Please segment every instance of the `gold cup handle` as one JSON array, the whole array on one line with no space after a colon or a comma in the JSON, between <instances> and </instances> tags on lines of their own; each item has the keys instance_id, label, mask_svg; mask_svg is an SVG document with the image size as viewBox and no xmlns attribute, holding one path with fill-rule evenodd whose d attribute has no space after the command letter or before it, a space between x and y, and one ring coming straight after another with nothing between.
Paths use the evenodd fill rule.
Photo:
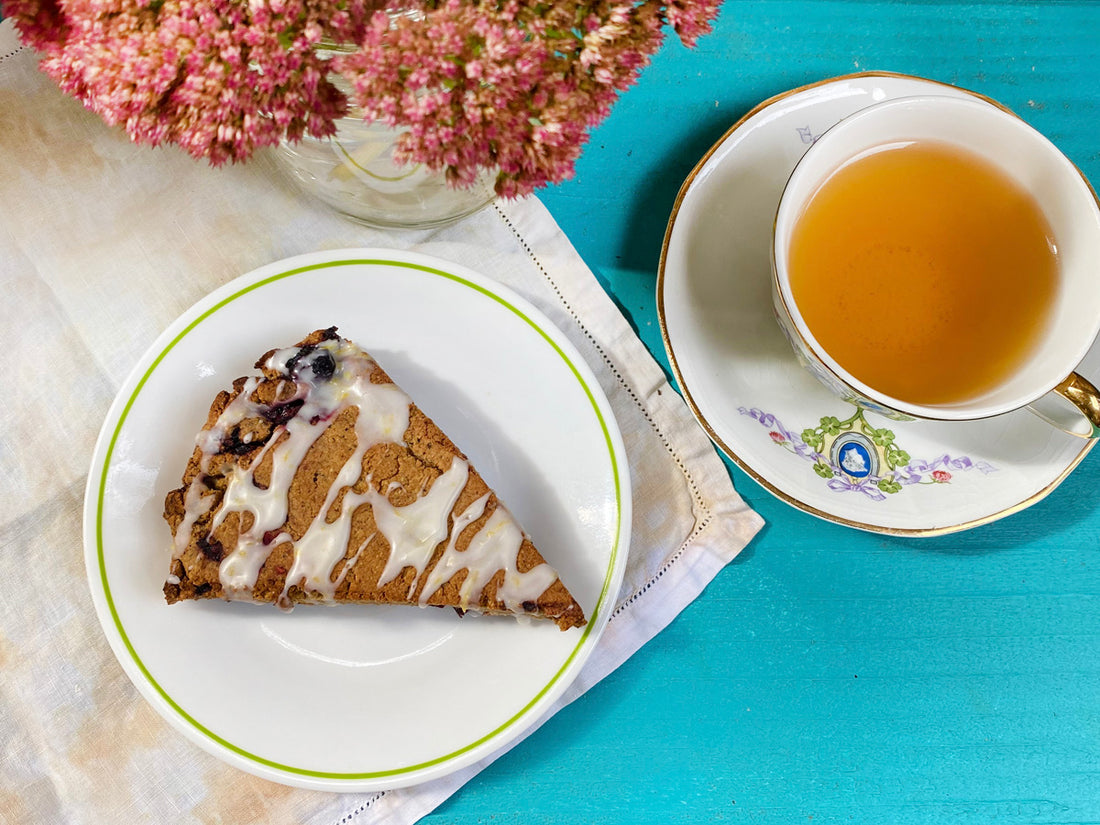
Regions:
<instances>
[{"instance_id":1,"label":"gold cup handle","mask_svg":"<svg viewBox=\"0 0 1100 825\"><path fill-rule=\"evenodd\" d=\"M1036 404L1028 408L1045 420L1070 434L1086 438L1100 438L1100 391L1088 380L1074 371L1052 390L1052 395L1058 396L1072 404L1080 416L1072 415L1069 421L1064 415L1052 415L1045 409L1040 410ZM1080 421L1083 415L1084 422Z\"/></svg>"}]
</instances>

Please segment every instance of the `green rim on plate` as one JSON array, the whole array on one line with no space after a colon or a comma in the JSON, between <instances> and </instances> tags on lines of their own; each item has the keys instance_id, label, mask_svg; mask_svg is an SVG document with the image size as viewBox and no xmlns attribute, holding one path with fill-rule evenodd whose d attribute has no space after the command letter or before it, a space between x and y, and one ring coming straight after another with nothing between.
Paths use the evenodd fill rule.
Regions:
<instances>
[{"instance_id":1,"label":"green rim on plate","mask_svg":"<svg viewBox=\"0 0 1100 825\"><path fill-rule=\"evenodd\" d=\"M96 507L96 544L99 575L107 606L120 639L141 674L167 704L198 733L228 750L259 765L300 776L339 780L361 780L398 776L444 763L468 752L493 739L516 723L555 685L581 650L605 608L620 548L622 525L622 487L619 468L610 431L594 394L571 359L551 336L522 310L495 292L462 276L421 264L376 258L334 260L297 267L262 279L235 292L211 306L192 321L161 350L141 377L122 410L107 447L100 476ZM370 265L406 268L444 278L473 290L493 300L520 318L547 342L567 366L583 389L599 422L609 454L614 482L616 509L615 537L599 598L577 644L555 674L529 702L508 720L480 738L452 752L424 762L381 771L347 773L314 770L281 763L255 754L227 740L205 726L178 704L150 673L130 641L116 608L107 574L103 538L103 506L108 474L116 442L132 407L146 383L172 349L202 323L228 304L261 287L283 279L333 267Z\"/></svg>"}]
</instances>

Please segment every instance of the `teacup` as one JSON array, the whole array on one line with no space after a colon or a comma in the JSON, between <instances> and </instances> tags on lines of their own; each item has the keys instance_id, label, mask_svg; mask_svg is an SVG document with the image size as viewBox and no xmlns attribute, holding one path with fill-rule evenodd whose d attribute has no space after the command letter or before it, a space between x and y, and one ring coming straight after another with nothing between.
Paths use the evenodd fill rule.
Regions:
<instances>
[{"instance_id":1,"label":"teacup","mask_svg":"<svg viewBox=\"0 0 1100 825\"><path fill-rule=\"evenodd\" d=\"M777 319L803 364L838 396L891 417L959 421L979 419L1027 408L1071 434L1100 437L1100 393L1076 371L1100 331L1100 203L1084 176L1048 139L1011 113L983 100L930 95L889 100L858 111L825 132L798 162L781 196L773 234L773 298Z\"/></svg>"}]
</instances>

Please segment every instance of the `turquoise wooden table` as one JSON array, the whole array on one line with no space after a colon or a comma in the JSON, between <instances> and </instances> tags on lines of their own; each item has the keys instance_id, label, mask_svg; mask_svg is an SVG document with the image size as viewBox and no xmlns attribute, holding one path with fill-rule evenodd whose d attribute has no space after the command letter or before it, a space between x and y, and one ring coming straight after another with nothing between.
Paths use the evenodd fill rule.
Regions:
<instances>
[{"instance_id":1,"label":"turquoise wooden table","mask_svg":"<svg viewBox=\"0 0 1100 825\"><path fill-rule=\"evenodd\" d=\"M507 825L598 825L732 822L771 825L795 823L1100 823L1100 451L1093 450L1056 490L1030 508L976 529L933 538L906 538L859 531L816 518L776 498L732 462L727 463L737 491L767 520L762 532L671 625L621 667L470 782L423 822ZM571 182L540 195L562 227L667 370L654 297L662 237L680 185L709 147L759 102L793 88L835 76L870 70L913 74L974 90L1002 102L1052 139L1094 183L1100 184L1100 2L1048 0L984 2L875 2L855 0L727 0L715 31L690 51L671 41L593 136Z\"/></svg>"},{"instance_id":2,"label":"turquoise wooden table","mask_svg":"<svg viewBox=\"0 0 1100 825\"><path fill-rule=\"evenodd\" d=\"M735 487L768 522L763 532L671 626L616 672L482 774L424 821L431 823L676 823L680 822L823 823L1100 823L1100 455L1094 450L1054 493L1023 512L970 531L934 538L902 538L866 533L820 520L779 501L730 462ZM1050 137L1095 184L1100 177L1100 2L842 2L835 0L727 0L715 31L692 52L670 42L592 138L572 182L542 194L545 203L667 369L653 296L662 238L679 186L705 151L755 104L784 90L865 69L910 73L962 86L997 99Z\"/></svg>"}]
</instances>

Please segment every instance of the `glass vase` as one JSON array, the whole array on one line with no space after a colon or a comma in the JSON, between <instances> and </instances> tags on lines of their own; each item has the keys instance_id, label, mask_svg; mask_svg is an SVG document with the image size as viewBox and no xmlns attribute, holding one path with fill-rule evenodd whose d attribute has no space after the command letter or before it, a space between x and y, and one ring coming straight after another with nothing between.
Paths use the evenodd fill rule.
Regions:
<instances>
[{"instance_id":1,"label":"glass vase","mask_svg":"<svg viewBox=\"0 0 1100 825\"><path fill-rule=\"evenodd\" d=\"M443 172L431 171L421 164L398 165L394 160L393 150L401 131L382 124L364 122L360 110L350 103L348 114L337 121L337 132L332 138L320 139L307 135L299 142L282 141L275 151L280 164L301 189L349 217L371 226L386 228L425 228L445 225L481 210L495 199L493 172L483 172L469 188L454 188L447 183ZM343 78L333 74L332 79L345 93L349 88Z\"/></svg>"}]
</instances>

